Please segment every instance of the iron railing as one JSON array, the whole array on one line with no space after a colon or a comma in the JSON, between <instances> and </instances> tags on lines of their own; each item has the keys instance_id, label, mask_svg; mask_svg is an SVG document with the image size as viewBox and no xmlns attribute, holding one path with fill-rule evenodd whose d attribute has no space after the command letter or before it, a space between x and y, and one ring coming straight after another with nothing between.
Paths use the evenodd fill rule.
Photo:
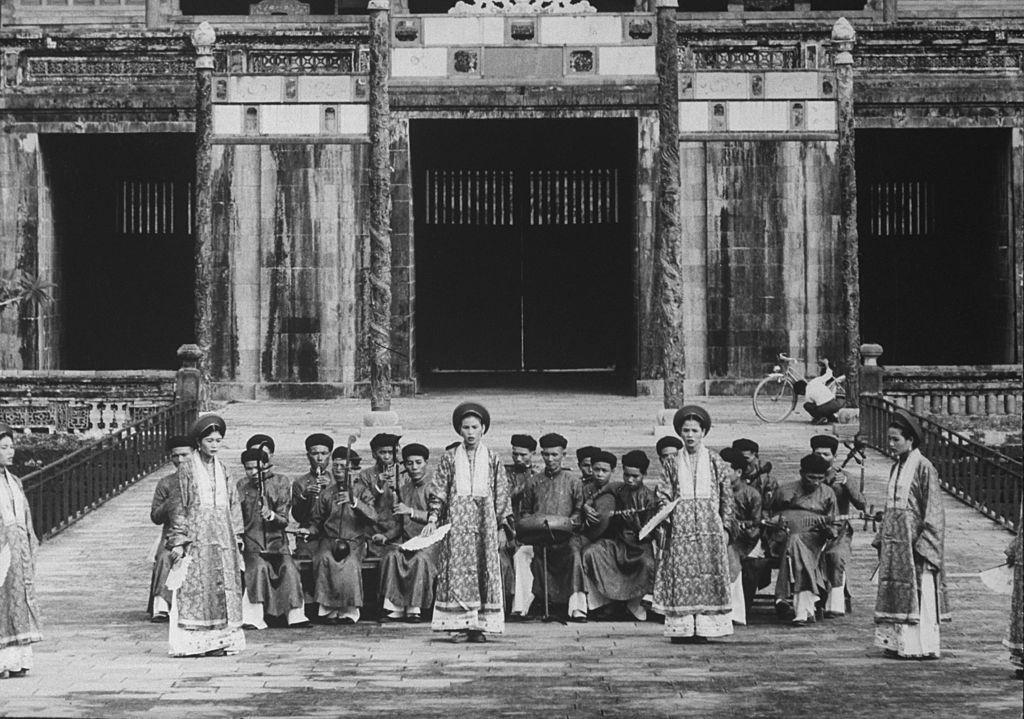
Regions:
<instances>
[{"instance_id":1,"label":"iron railing","mask_svg":"<svg viewBox=\"0 0 1024 719\"><path fill-rule=\"evenodd\" d=\"M1024 469L1021 462L963 436L933 421L911 412L920 423L924 437L919 448L936 468L942 488L954 496L1010 529L1016 529L1024 490ZM875 395L860 395L860 416L861 436L868 445L891 456L886 439L887 429L898 405Z\"/></svg>"},{"instance_id":2,"label":"iron railing","mask_svg":"<svg viewBox=\"0 0 1024 719\"><path fill-rule=\"evenodd\" d=\"M170 436L185 433L197 416L198 404L194 401L185 401L161 408L144 418L24 477L23 484L30 505L36 533L40 539L52 537L130 486L167 461L165 443Z\"/></svg>"}]
</instances>

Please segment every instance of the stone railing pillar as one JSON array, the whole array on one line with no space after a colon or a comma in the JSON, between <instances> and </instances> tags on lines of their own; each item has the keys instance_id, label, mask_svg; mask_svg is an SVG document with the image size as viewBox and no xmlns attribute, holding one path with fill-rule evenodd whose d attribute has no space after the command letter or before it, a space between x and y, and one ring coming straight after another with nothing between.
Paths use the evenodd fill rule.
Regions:
<instances>
[{"instance_id":1,"label":"stone railing pillar","mask_svg":"<svg viewBox=\"0 0 1024 719\"><path fill-rule=\"evenodd\" d=\"M859 365L860 353L859 317L860 313L859 265L859 244L857 226L857 197L854 134L855 129L853 95L854 61L852 53L856 37L855 28L844 18L840 18L833 26L831 38L834 45L837 93L838 137L837 158L840 212L838 235L845 292L843 300L844 358L850 381L847 397L847 406L856 407L859 391L856 381L857 373L851 371Z\"/></svg>"},{"instance_id":2,"label":"stone railing pillar","mask_svg":"<svg viewBox=\"0 0 1024 719\"><path fill-rule=\"evenodd\" d=\"M180 367L177 372L175 384L175 401L193 401L204 402L206 395L202 372L199 367L199 363L204 353L197 344L183 344L178 349L176 354L180 361Z\"/></svg>"},{"instance_id":3,"label":"stone railing pillar","mask_svg":"<svg viewBox=\"0 0 1024 719\"><path fill-rule=\"evenodd\" d=\"M680 178L679 135L677 0L656 0L657 30L656 67L659 81L658 96L659 132L657 199L655 217L655 259L654 278L656 329L660 339L661 365L664 386L663 403L664 408L677 408L683 406L686 369L683 336L683 290L679 196Z\"/></svg>"},{"instance_id":4,"label":"stone railing pillar","mask_svg":"<svg viewBox=\"0 0 1024 719\"><path fill-rule=\"evenodd\" d=\"M212 314L213 310L212 285L213 268L212 205L213 180L212 173L212 76L214 67L213 48L217 35L209 22L203 22L192 33L191 40L196 52L196 87L195 152L196 169L194 193L194 252L195 274L194 282L195 310L194 316L195 340L201 352L199 369L208 377L209 371L209 354L212 341Z\"/></svg>"},{"instance_id":5,"label":"stone railing pillar","mask_svg":"<svg viewBox=\"0 0 1024 719\"><path fill-rule=\"evenodd\" d=\"M859 383L860 393L879 396L883 395L883 380L884 370L878 363L878 359L883 353L882 345L875 344L862 344L859 348L859 354L862 359L859 369Z\"/></svg>"},{"instance_id":6,"label":"stone railing pillar","mask_svg":"<svg viewBox=\"0 0 1024 719\"><path fill-rule=\"evenodd\" d=\"M898 7L897 0L882 0L883 4L883 20L888 23L896 22L898 15Z\"/></svg>"}]
</instances>

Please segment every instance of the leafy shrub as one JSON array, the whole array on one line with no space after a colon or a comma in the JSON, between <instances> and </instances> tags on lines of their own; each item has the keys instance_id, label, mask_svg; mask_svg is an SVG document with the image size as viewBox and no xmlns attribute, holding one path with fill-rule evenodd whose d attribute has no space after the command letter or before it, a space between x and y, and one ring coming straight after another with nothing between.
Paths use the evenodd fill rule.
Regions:
<instances>
[{"instance_id":1,"label":"leafy shrub","mask_svg":"<svg viewBox=\"0 0 1024 719\"><path fill-rule=\"evenodd\" d=\"M13 464L9 470L16 476L23 477L69 454L94 441L92 438L86 438L79 435L59 433L53 434L17 434L15 440L15 455Z\"/></svg>"}]
</instances>

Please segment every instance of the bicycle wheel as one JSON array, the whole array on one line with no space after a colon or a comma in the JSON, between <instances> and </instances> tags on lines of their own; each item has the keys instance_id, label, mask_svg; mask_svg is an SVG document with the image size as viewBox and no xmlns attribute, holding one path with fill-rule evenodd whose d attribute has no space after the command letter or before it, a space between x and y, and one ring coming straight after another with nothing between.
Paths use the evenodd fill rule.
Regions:
<instances>
[{"instance_id":1,"label":"bicycle wheel","mask_svg":"<svg viewBox=\"0 0 1024 719\"><path fill-rule=\"evenodd\" d=\"M771 423L783 421L794 411L797 401L797 396L791 382L782 374L771 374L763 379L756 387L753 396L753 408L755 413L762 421Z\"/></svg>"}]
</instances>

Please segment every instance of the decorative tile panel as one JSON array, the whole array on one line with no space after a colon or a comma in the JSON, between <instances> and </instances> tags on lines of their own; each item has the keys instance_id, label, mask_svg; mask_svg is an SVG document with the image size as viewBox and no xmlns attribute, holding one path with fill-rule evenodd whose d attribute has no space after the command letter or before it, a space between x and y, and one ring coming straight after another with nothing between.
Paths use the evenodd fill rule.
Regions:
<instances>
[{"instance_id":1,"label":"decorative tile panel","mask_svg":"<svg viewBox=\"0 0 1024 719\"><path fill-rule=\"evenodd\" d=\"M392 52L392 77L445 77L448 72L448 49L443 47L436 48L395 48Z\"/></svg>"},{"instance_id":2,"label":"decorative tile panel","mask_svg":"<svg viewBox=\"0 0 1024 719\"><path fill-rule=\"evenodd\" d=\"M809 99L819 97L819 72L767 72L765 76L765 99L805 98Z\"/></svg>"},{"instance_id":3,"label":"decorative tile panel","mask_svg":"<svg viewBox=\"0 0 1024 719\"><path fill-rule=\"evenodd\" d=\"M469 76L471 77L480 75L480 48L452 48L450 51L450 64L451 74L458 76Z\"/></svg>"},{"instance_id":4,"label":"decorative tile panel","mask_svg":"<svg viewBox=\"0 0 1024 719\"><path fill-rule=\"evenodd\" d=\"M616 15L564 16L556 16L552 15L539 17L539 43L546 45L616 45L622 43L623 35L622 19Z\"/></svg>"},{"instance_id":5,"label":"decorative tile panel","mask_svg":"<svg viewBox=\"0 0 1024 719\"><path fill-rule=\"evenodd\" d=\"M656 74L655 59L655 46L651 45L641 46L598 47L598 63L599 73L603 76L651 76Z\"/></svg>"},{"instance_id":6,"label":"decorative tile panel","mask_svg":"<svg viewBox=\"0 0 1024 719\"><path fill-rule=\"evenodd\" d=\"M593 74L595 71L595 52L593 48L580 49L576 48L566 48L566 75L581 74Z\"/></svg>"}]
</instances>

